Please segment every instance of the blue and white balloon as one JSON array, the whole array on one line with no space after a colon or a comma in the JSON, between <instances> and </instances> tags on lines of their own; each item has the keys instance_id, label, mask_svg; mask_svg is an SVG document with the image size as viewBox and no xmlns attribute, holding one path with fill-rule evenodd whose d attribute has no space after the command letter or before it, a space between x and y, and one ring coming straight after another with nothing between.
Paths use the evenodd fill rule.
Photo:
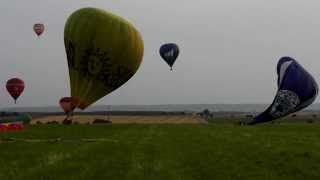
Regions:
<instances>
[{"instance_id":1,"label":"blue and white balloon","mask_svg":"<svg viewBox=\"0 0 320 180\"><path fill-rule=\"evenodd\" d=\"M178 45L177 45L173 43L169 43L162 45L159 51L159 52L161 56L166 62L170 67L171 71L172 69L172 67L176 60L179 54L179 49Z\"/></svg>"},{"instance_id":2,"label":"blue and white balloon","mask_svg":"<svg viewBox=\"0 0 320 180\"><path fill-rule=\"evenodd\" d=\"M317 96L318 92L318 86L316 82L312 76L294 59L290 57L282 57L279 61L277 66L278 82L278 90L273 102L267 109L267 110L255 117L249 124L256 124L271 121L276 119L281 118L291 113L296 112L308 106L313 103Z\"/></svg>"}]
</instances>

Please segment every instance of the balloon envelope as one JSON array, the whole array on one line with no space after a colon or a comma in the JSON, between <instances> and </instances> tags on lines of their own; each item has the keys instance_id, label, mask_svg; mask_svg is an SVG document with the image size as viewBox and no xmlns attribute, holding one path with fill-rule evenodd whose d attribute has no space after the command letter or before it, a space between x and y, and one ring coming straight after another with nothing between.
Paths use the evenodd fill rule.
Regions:
<instances>
[{"instance_id":1,"label":"balloon envelope","mask_svg":"<svg viewBox=\"0 0 320 180\"><path fill-rule=\"evenodd\" d=\"M9 80L8 80L6 84L6 88L9 93L13 98L16 101L20 95L21 95L23 91L25 86L23 80L22 80L18 78L13 78Z\"/></svg>"},{"instance_id":2,"label":"balloon envelope","mask_svg":"<svg viewBox=\"0 0 320 180\"><path fill-rule=\"evenodd\" d=\"M118 88L126 82L135 74L139 67L143 56L143 42L139 32L127 21L120 17L100 9L94 8L84 8L74 12L68 19L65 25L64 36L65 46L67 55L69 70L71 93L74 105L80 109L84 109L96 101Z\"/></svg>"},{"instance_id":3,"label":"balloon envelope","mask_svg":"<svg viewBox=\"0 0 320 180\"><path fill-rule=\"evenodd\" d=\"M16 122L14 123L9 123L7 126L7 130L11 131L15 131L24 129L24 127L22 123Z\"/></svg>"},{"instance_id":4,"label":"balloon envelope","mask_svg":"<svg viewBox=\"0 0 320 180\"><path fill-rule=\"evenodd\" d=\"M172 66L173 66L179 54L179 49L178 45L177 45L173 43L167 43L169 44L165 44L161 46L159 51L160 55L170 67L172 71Z\"/></svg>"},{"instance_id":5,"label":"balloon envelope","mask_svg":"<svg viewBox=\"0 0 320 180\"><path fill-rule=\"evenodd\" d=\"M0 124L0 132L7 131L7 125L3 124Z\"/></svg>"},{"instance_id":6,"label":"balloon envelope","mask_svg":"<svg viewBox=\"0 0 320 180\"><path fill-rule=\"evenodd\" d=\"M45 28L44 25L45 24L38 23L36 25L35 23L33 27L35 34L36 32L37 36L39 36L43 33Z\"/></svg>"},{"instance_id":7,"label":"balloon envelope","mask_svg":"<svg viewBox=\"0 0 320 180\"><path fill-rule=\"evenodd\" d=\"M277 67L278 81L278 90L272 104L268 107L266 111L255 117L253 121L248 124L255 124L269 121L283 117L291 113L296 112L308 106L313 103L318 93L318 85L314 79L297 61L292 58L288 57L284 57L279 60Z\"/></svg>"},{"instance_id":8,"label":"balloon envelope","mask_svg":"<svg viewBox=\"0 0 320 180\"><path fill-rule=\"evenodd\" d=\"M70 97L65 97L61 98L59 102L60 106L64 111L66 113L72 112L73 111L75 107L72 103L72 98Z\"/></svg>"}]
</instances>

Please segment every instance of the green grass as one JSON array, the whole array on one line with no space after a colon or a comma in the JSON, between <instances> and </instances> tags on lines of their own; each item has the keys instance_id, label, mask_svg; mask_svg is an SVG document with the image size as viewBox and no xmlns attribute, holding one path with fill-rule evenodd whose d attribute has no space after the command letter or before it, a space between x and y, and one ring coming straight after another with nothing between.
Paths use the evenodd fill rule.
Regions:
<instances>
[{"instance_id":1,"label":"green grass","mask_svg":"<svg viewBox=\"0 0 320 180\"><path fill-rule=\"evenodd\" d=\"M16 142L0 142L0 179L49 180L61 179L70 180L106 179L133 180L171 180L240 179L302 179L306 180L315 179L320 179L320 124L280 124L256 126L253 127L221 124L195 125L126 125L96 126L76 125L72 126L46 125L32 126L23 132L15 133L0 133L0 139L17 138ZM22 139L46 140L60 137L61 141L56 142L44 141L23 141ZM91 138L98 140L95 142L85 142L80 140L83 138Z\"/></svg>"}]
</instances>

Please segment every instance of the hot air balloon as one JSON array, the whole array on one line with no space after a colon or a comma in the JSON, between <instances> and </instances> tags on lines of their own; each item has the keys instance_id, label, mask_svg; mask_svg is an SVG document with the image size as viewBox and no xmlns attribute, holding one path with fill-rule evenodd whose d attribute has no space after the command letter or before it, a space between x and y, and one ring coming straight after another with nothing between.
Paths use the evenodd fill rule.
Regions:
<instances>
[{"instance_id":1,"label":"hot air balloon","mask_svg":"<svg viewBox=\"0 0 320 180\"><path fill-rule=\"evenodd\" d=\"M266 122L281 118L291 113L296 112L308 106L313 103L318 93L318 85L314 79L297 61L290 57L284 57L279 60L277 67L278 81L278 90L276 95L271 105L267 109L267 110L255 117L253 121L249 122L249 124L254 124Z\"/></svg>"},{"instance_id":2,"label":"hot air balloon","mask_svg":"<svg viewBox=\"0 0 320 180\"><path fill-rule=\"evenodd\" d=\"M72 97L64 97L60 99L59 103L61 107L64 111L66 115L66 117L63 122L63 124L72 124L72 121L73 111L75 108L75 107L72 102ZM71 115L71 120L70 118Z\"/></svg>"},{"instance_id":3,"label":"hot air balloon","mask_svg":"<svg viewBox=\"0 0 320 180\"><path fill-rule=\"evenodd\" d=\"M171 72L172 71L172 67L174 64L179 54L179 49L178 45L177 45L173 43L167 43L169 44L165 44L161 46L159 52L161 56L170 67Z\"/></svg>"},{"instance_id":4,"label":"hot air balloon","mask_svg":"<svg viewBox=\"0 0 320 180\"><path fill-rule=\"evenodd\" d=\"M23 91L25 86L23 81L21 79L17 78L13 78L9 80L8 79L6 86L6 88L10 95L11 95L15 102L16 104L16 101L20 95L21 95Z\"/></svg>"},{"instance_id":5,"label":"hot air balloon","mask_svg":"<svg viewBox=\"0 0 320 180\"><path fill-rule=\"evenodd\" d=\"M73 106L72 102L72 98L70 97L64 97L60 99L59 103L61 107L64 111L67 115L68 114L73 111L75 107Z\"/></svg>"},{"instance_id":6,"label":"hot air balloon","mask_svg":"<svg viewBox=\"0 0 320 180\"><path fill-rule=\"evenodd\" d=\"M118 16L100 9L94 8L83 8L74 12L68 19L65 25L64 35L64 39L69 69L71 93L74 105L80 109L84 109L101 98L120 87L125 83L135 74L139 67L143 56L143 42L140 33L129 22Z\"/></svg>"},{"instance_id":7,"label":"hot air balloon","mask_svg":"<svg viewBox=\"0 0 320 180\"><path fill-rule=\"evenodd\" d=\"M43 33L45 28L44 25L45 24L38 23L36 24L34 24L33 29L35 33L36 33L38 37Z\"/></svg>"}]
</instances>

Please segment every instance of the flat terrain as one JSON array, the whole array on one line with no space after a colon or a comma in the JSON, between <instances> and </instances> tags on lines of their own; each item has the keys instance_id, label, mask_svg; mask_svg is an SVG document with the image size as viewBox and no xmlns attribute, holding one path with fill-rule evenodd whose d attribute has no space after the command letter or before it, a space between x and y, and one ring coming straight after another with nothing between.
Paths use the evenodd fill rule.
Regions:
<instances>
[{"instance_id":1,"label":"flat terrain","mask_svg":"<svg viewBox=\"0 0 320 180\"><path fill-rule=\"evenodd\" d=\"M102 125L34 125L21 132L0 134L0 180L13 179L47 179L51 180L60 179L70 180L75 179L86 179L153 180L177 180L182 179L186 180L227 179L320 179L320 124L295 123L269 124L251 127L225 123L211 123L207 124L124 124Z\"/></svg>"},{"instance_id":2,"label":"flat terrain","mask_svg":"<svg viewBox=\"0 0 320 180\"><path fill-rule=\"evenodd\" d=\"M164 115L153 115L151 116L110 116L109 118L112 122L114 124L137 124L135 123L142 124L186 124L184 123L190 124L205 123L205 121L201 118L197 116L185 115L172 115L168 116ZM74 116L73 117L73 121L82 124L92 123L95 119L108 119L107 116L99 115L76 115ZM57 115L59 116L50 116L38 118L35 118L32 122L33 125L37 122L48 123L46 122L55 121L59 123L60 123L64 120L66 116L61 116Z\"/></svg>"}]
</instances>

